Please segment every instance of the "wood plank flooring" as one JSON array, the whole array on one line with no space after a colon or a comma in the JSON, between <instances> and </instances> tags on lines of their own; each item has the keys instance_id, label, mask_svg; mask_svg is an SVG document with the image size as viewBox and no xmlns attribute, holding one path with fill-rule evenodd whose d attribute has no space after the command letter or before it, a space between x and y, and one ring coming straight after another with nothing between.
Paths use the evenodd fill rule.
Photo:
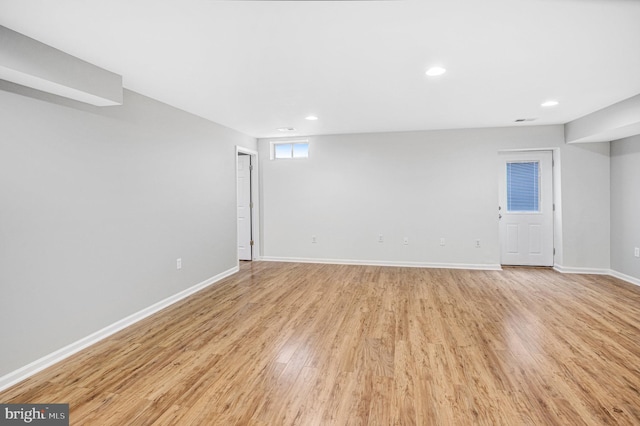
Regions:
<instances>
[{"instance_id":1,"label":"wood plank flooring","mask_svg":"<svg viewBox=\"0 0 640 426\"><path fill-rule=\"evenodd\" d=\"M547 269L511 268L500 271L479 271L255 262L243 264L239 273L83 351L0 394L0 403L70 403L71 424L80 425L561 425L640 424L640 287L602 276L563 275Z\"/></svg>"}]
</instances>

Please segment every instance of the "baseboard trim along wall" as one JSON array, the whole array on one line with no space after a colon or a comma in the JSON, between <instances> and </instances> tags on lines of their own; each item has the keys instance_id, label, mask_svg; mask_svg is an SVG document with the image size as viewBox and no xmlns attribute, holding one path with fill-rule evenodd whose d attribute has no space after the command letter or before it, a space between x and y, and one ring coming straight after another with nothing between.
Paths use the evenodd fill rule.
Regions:
<instances>
[{"instance_id":1,"label":"baseboard trim along wall","mask_svg":"<svg viewBox=\"0 0 640 426\"><path fill-rule=\"evenodd\" d=\"M610 270L610 275L614 277L630 283L635 285L640 286L640 279L624 274L614 270Z\"/></svg>"},{"instance_id":2,"label":"baseboard trim along wall","mask_svg":"<svg viewBox=\"0 0 640 426\"><path fill-rule=\"evenodd\" d=\"M567 267L555 264L553 269L561 273L572 274L583 274L604 275L608 275L614 277L632 284L640 286L640 279L630 276L614 270L606 269L589 268Z\"/></svg>"},{"instance_id":3,"label":"baseboard trim along wall","mask_svg":"<svg viewBox=\"0 0 640 426\"><path fill-rule=\"evenodd\" d=\"M384 261L362 260L301 258L277 257L264 256L259 259L261 261L303 263L309 263L347 265L385 266L400 267L431 268L454 269L487 270L502 270L501 264L463 264L441 263L408 262L400 261ZM640 279L609 269L576 267L568 267L556 264L552 268L560 273L567 274L577 274L608 275L636 285L640 286Z\"/></svg>"},{"instance_id":4,"label":"baseboard trim along wall","mask_svg":"<svg viewBox=\"0 0 640 426\"><path fill-rule=\"evenodd\" d=\"M239 267L236 266L219 274L169 297L118 321L104 328L39 359L0 378L0 391L8 388L24 380L38 372L61 361L70 356L76 353L157 312L235 273L239 271Z\"/></svg>"},{"instance_id":5,"label":"baseboard trim along wall","mask_svg":"<svg viewBox=\"0 0 640 426\"><path fill-rule=\"evenodd\" d=\"M560 273L569 274L581 274L604 275L611 275L611 270L607 269L594 268L574 267L568 267L556 264L553 267L553 269Z\"/></svg>"},{"instance_id":6,"label":"baseboard trim along wall","mask_svg":"<svg viewBox=\"0 0 640 426\"><path fill-rule=\"evenodd\" d=\"M431 268L454 269L489 270L502 270L501 264L468 264L446 263L413 262L401 261L387 261L365 260L341 259L298 258L278 257L263 256L260 260L264 261L279 262L304 263L334 264L349 265L383 266L400 267Z\"/></svg>"}]
</instances>

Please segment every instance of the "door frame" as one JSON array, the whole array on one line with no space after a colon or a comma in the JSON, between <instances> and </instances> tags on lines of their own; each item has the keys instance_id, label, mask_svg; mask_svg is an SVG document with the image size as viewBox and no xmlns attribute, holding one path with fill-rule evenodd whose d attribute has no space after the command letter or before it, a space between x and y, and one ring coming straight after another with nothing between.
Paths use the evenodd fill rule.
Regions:
<instances>
[{"instance_id":1,"label":"door frame","mask_svg":"<svg viewBox=\"0 0 640 426\"><path fill-rule=\"evenodd\" d=\"M553 267L556 268L563 263L562 223L561 162L560 148L554 147L544 147L540 148L502 149L497 150L496 160L499 164L500 160L500 154L517 153L525 153L529 152L533 153L543 151L550 151L552 154L552 198L554 207L552 212L553 220L553 248L554 252L553 257ZM502 249L500 235L500 226L498 216L499 213L496 207L496 232L498 243L499 260L502 261L501 257ZM496 206L500 206L500 196L499 191L500 179L504 178L503 174L498 172L498 179L496 187ZM497 166L495 170L501 170L501 166Z\"/></svg>"},{"instance_id":2,"label":"door frame","mask_svg":"<svg viewBox=\"0 0 640 426\"><path fill-rule=\"evenodd\" d=\"M252 168L250 172L251 184L251 200L253 207L250 211L251 216L252 238L254 243L251 252L252 260L260 260L261 256L260 231L259 225L260 209L259 182L259 171L258 152L247 148L235 145L235 173L236 177L235 181L236 191L235 204L237 207L238 197L238 157L240 153L250 155ZM236 214L236 237L235 252L237 266L239 265L238 246L238 220Z\"/></svg>"}]
</instances>

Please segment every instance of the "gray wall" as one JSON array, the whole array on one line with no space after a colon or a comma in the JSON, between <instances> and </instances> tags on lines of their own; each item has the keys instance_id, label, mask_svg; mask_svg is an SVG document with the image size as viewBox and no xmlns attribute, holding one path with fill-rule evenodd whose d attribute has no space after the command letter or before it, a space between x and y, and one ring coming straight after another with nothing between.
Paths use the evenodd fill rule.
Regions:
<instances>
[{"instance_id":1,"label":"gray wall","mask_svg":"<svg viewBox=\"0 0 640 426\"><path fill-rule=\"evenodd\" d=\"M161 300L236 266L235 144L256 149L255 139L132 92L125 91L123 106L99 108L44 95L37 99L16 93L35 93L2 83L0 94L0 340L0 376L12 371ZM184 269L176 271L176 260L181 256Z\"/></svg>"},{"instance_id":2,"label":"gray wall","mask_svg":"<svg viewBox=\"0 0 640 426\"><path fill-rule=\"evenodd\" d=\"M497 214L498 196L498 150L515 149L558 148L561 161L562 228L558 230L562 241L556 261L565 267L609 269L609 144L569 145L564 143L563 126L545 126L371 134L362 134L310 137L310 158L303 160L269 160L270 139L258 140L263 194L263 256L270 258L294 258L453 264L496 265L500 263ZM384 234L385 243L381 244L376 241L378 234ZM446 237L446 246L439 246L439 237ZM410 237L409 246L401 244L404 236ZM476 238L481 240L481 249L474 248ZM318 243L311 244L311 235L317 235Z\"/></svg>"},{"instance_id":3,"label":"gray wall","mask_svg":"<svg viewBox=\"0 0 640 426\"><path fill-rule=\"evenodd\" d=\"M563 239L563 267L572 268L601 269L603 273L610 268L610 173L609 142L601 143L567 144L561 147Z\"/></svg>"},{"instance_id":4,"label":"gray wall","mask_svg":"<svg viewBox=\"0 0 640 426\"><path fill-rule=\"evenodd\" d=\"M612 142L611 147L611 266L613 270L640 280L640 258L634 257L634 247L640 247L640 135Z\"/></svg>"}]
</instances>

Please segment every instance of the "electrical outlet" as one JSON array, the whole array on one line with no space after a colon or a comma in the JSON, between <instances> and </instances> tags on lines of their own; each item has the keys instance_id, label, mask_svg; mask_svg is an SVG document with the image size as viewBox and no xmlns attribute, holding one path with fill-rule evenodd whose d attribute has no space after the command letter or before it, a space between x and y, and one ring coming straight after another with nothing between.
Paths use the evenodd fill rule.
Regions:
<instances>
[{"instance_id":1,"label":"electrical outlet","mask_svg":"<svg viewBox=\"0 0 640 426\"><path fill-rule=\"evenodd\" d=\"M182 268L182 259L180 258L179 257L176 261L176 266L177 270L183 269Z\"/></svg>"},{"instance_id":2,"label":"electrical outlet","mask_svg":"<svg viewBox=\"0 0 640 426\"><path fill-rule=\"evenodd\" d=\"M634 252L634 256L636 257L640 257L640 248L636 247L635 246Z\"/></svg>"},{"instance_id":3,"label":"electrical outlet","mask_svg":"<svg viewBox=\"0 0 640 426\"><path fill-rule=\"evenodd\" d=\"M445 246L445 238L440 238L440 246Z\"/></svg>"},{"instance_id":4,"label":"electrical outlet","mask_svg":"<svg viewBox=\"0 0 640 426\"><path fill-rule=\"evenodd\" d=\"M316 242L317 244L317 238L314 234L311 238L311 242L315 244Z\"/></svg>"},{"instance_id":5,"label":"electrical outlet","mask_svg":"<svg viewBox=\"0 0 640 426\"><path fill-rule=\"evenodd\" d=\"M379 234L378 238L378 242L381 243L383 243L384 239L383 241L383 234Z\"/></svg>"},{"instance_id":6,"label":"electrical outlet","mask_svg":"<svg viewBox=\"0 0 640 426\"><path fill-rule=\"evenodd\" d=\"M409 240L408 237L404 237L403 242L404 245L408 245L409 244Z\"/></svg>"},{"instance_id":7,"label":"electrical outlet","mask_svg":"<svg viewBox=\"0 0 640 426\"><path fill-rule=\"evenodd\" d=\"M481 246L480 241L479 239L476 239L475 243L475 247L478 248L482 247Z\"/></svg>"}]
</instances>

